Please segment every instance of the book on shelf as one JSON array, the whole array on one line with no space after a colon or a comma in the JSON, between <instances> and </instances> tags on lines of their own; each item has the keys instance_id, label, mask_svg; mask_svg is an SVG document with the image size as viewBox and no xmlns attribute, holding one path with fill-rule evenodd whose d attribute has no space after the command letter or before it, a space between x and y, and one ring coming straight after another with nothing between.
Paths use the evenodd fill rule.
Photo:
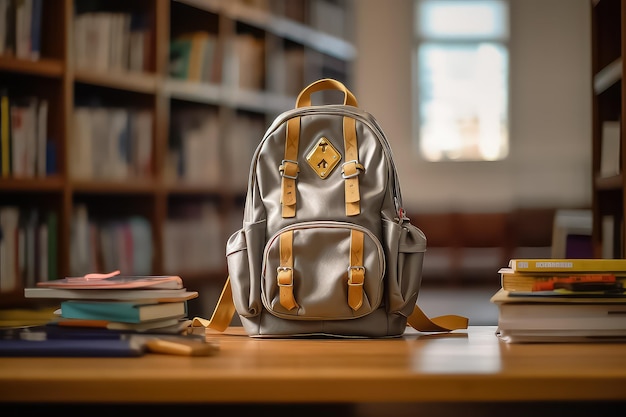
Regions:
<instances>
[{"instance_id":1,"label":"book on shelf","mask_svg":"<svg viewBox=\"0 0 626 417\"><path fill-rule=\"evenodd\" d=\"M546 259L511 259L509 262L509 268L515 272L626 272L626 259L579 259L575 258L557 259L544 258Z\"/></svg>"},{"instance_id":2,"label":"book on shelf","mask_svg":"<svg viewBox=\"0 0 626 417\"><path fill-rule=\"evenodd\" d=\"M170 76L174 78L198 82L215 82L217 72L216 67L218 59L216 54L217 46L217 35L204 31L196 31L179 35L170 42L170 55L169 72Z\"/></svg>"},{"instance_id":3,"label":"book on shelf","mask_svg":"<svg viewBox=\"0 0 626 417\"><path fill-rule=\"evenodd\" d=\"M3 88L0 91L0 157L1 155L0 164L0 173L2 177L9 177L12 171L11 164L12 145L11 142L11 130L12 132L11 121L10 98L7 89Z\"/></svg>"},{"instance_id":4,"label":"book on shelf","mask_svg":"<svg viewBox=\"0 0 626 417\"><path fill-rule=\"evenodd\" d=\"M10 292L15 290L20 285L19 262L20 256L18 248L19 234L19 220L20 214L19 207L15 206L0 206L0 292Z\"/></svg>"},{"instance_id":5,"label":"book on shelf","mask_svg":"<svg viewBox=\"0 0 626 417\"><path fill-rule=\"evenodd\" d=\"M24 288L24 298L31 298L93 300L152 300L160 302L180 301L194 299L198 297L198 291L189 291L185 288L173 289L81 289L34 287Z\"/></svg>"},{"instance_id":6,"label":"book on shelf","mask_svg":"<svg viewBox=\"0 0 626 417\"><path fill-rule=\"evenodd\" d=\"M602 121L601 140L600 177L608 177L617 175L621 172L620 159L621 152L620 127L620 121Z\"/></svg>"},{"instance_id":7,"label":"book on shelf","mask_svg":"<svg viewBox=\"0 0 626 417\"><path fill-rule=\"evenodd\" d=\"M500 289L497 293L493 295L490 301L498 306L498 335L505 341L511 343L534 342L605 341L626 340L626 297L590 294L568 297L564 297L560 295L528 294L521 294Z\"/></svg>"},{"instance_id":8,"label":"book on shelf","mask_svg":"<svg viewBox=\"0 0 626 417\"><path fill-rule=\"evenodd\" d=\"M128 323L141 323L153 320L158 320L168 318L182 318L186 316L187 312L187 305L186 301L156 303L149 301L119 301L73 300L66 300L61 302L60 313L61 317L67 319L105 320L110 321Z\"/></svg>"}]
</instances>

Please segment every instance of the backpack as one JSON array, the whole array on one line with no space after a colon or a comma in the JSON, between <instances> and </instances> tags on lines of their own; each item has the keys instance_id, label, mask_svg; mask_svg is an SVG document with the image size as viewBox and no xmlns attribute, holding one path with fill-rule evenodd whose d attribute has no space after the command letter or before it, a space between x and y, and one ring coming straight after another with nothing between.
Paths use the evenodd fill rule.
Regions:
<instances>
[{"instance_id":1,"label":"backpack","mask_svg":"<svg viewBox=\"0 0 626 417\"><path fill-rule=\"evenodd\" d=\"M458 316L443 316L429 319L416 304L422 276L422 267L427 241L423 232L409 222L403 209L399 183L390 146L381 128L373 116L359 108L355 97L341 82L331 79L321 79L304 88L297 98L295 108L279 115L270 126L255 151L250 168L242 228L231 235L226 244L228 278L210 321L200 319L203 326L222 331L226 329L236 311L247 334L254 337L322 336L339 337L395 337L403 334L408 324L421 331L444 332L468 327L468 319ZM338 90L344 94L343 105L311 105L311 95L322 90Z\"/></svg>"}]
</instances>

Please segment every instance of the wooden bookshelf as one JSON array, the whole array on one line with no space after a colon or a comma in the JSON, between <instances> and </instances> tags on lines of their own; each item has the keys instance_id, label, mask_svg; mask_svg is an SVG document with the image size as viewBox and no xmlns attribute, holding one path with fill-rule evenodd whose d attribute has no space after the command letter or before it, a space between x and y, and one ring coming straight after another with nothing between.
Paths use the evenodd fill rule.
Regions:
<instances>
[{"instance_id":1,"label":"wooden bookshelf","mask_svg":"<svg viewBox=\"0 0 626 417\"><path fill-rule=\"evenodd\" d=\"M626 114L626 85L623 80L626 51L626 0L595 0L591 2L592 14L592 87L593 91L592 154L592 167L593 249L595 257L625 258L626 254L626 247L624 243L625 219L626 178L623 174L626 157L626 135L623 125ZM618 167L610 168L606 175L606 157L610 153L618 153ZM609 140L606 125L618 123L613 142L613 146L607 146Z\"/></svg>"},{"instance_id":2,"label":"wooden bookshelf","mask_svg":"<svg viewBox=\"0 0 626 417\"><path fill-rule=\"evenodd\" d=\"M241 223L247 173L253 149L275 116L294 106L296 92L315 79L331 76L349 84L356 50L349 40L318 27L310 18L329 7L340 7L347 20L350 12L350 1L309 0L295 2L287 0L246 1L242 0L115 0L105 1L64 0L42 1L39 56L20 57L5 47L0 50L0 87L6 91L11 110L22 97L35 97L47 103L44 147L32 152L47 152L45 173L16 176L12 159L8 169L0 172L0 207L17 207L21 219L31 215L30 223L22 219L16 228L29 237L27 247L38 247L36 254L23 255L30 261L48 257L46 272L41 264L21 268L12 280L4 279L0 291L0 307L25 304L22 289L37 281L121 268L132 274L179 274L190 288L198 290L213 279L219 290L226 273L224 249L227 238ZM215 44L201 46L188 61L179 58L176 62L200 62L201 69L188 65L186 76L175 71L173 41L195 32L209 33ZM255 63L246 62L250 54L258 56ZM233 165L246 172L233 172ZM144 241L134 235L139 229ZM191 73L204 75L188 79Z\"/></svg>"}]
</instances>

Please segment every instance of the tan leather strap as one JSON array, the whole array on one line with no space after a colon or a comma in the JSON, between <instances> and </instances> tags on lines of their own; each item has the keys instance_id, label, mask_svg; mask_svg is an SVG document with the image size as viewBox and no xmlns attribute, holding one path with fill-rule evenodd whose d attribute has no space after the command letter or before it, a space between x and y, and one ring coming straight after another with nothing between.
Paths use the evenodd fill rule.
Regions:
<instances>
[{"instance_id":1,"label":"tan leather strap","mask_svg":"<svg viewBox=\"0 0 626 417\"><path fill-rule=\"evenodd\" d=\"M364 236L363 232L352 230L351 234L350 257L350 266L348 270L348 304L354 311L358 310L361 306L363 302L363 287L365 275L365 269L363 265L364 240Z\"/></svg>"},{"instance_id":2,"label":"tan leather strap","mask_svg":"<svg viewBox=\"0 0 626 417\"><path fill-rule=\"evenodd\" d=\"M277 269L277 284L279 287L279 292L280 304L288 310L298 307L293 294L293 239L293 231L288 231L281 234L279 242L280 261L280 265Z\"/></svg>"},{"instance_id":3,"label":"tan leather strap","mask_svg":"<svg viewBox=\"0 0 626 417\"><path fill-rule=\"evenodd\" d=\"M354 95L346 87L343 83L333 79L321 79L312 83L302 90L298 96L296 102L296 107L304 107L311 106L311 96L313 93L325 90L338 90L344 92L344 100L343 104L358 107L357 101Z\"/></svg>"},{"instance_id":4,"label":"tan leather strap","mask_svg":"<svg viewBox=\"0 0 626 417\"><path fill-rule=\"evenodd\" d=\"M408 318L407 323L412 327L419 331L426 332L447 332L460 329L466 329L469 324L468 318L455 315L448 315L435 317L431 319L416 305L412 313Z\"/></svg>"},{"instance_id":5,"label":"tan leather strap","mask_svg":"<svg viewBox=\"0 0 626 417\"><path fill-rule=\"evenodd\" d=\"M195 317L192 321L192 327L199 327L210 328L217 331L223 332L228 328L236 311L233 300L232 293L232 288L230 282L230 277L228 276L210 320L199 317Z\"/></svg>"},{"instance_id":6,"label":"tan leather strap","mask_svg":"<svg viewBox=\"0 0 626 417\"><path fill-rule=\"evenodd\" d=\"M359 175L364 169L363 165L358 162L358 145L356 131L356 119L344 116L343 121L344 144L345 150L345 161L342 167L342 175L345 180L345 211L347 216L354 216L360 214L360 206Z\"/></svg>"},{"instance_id":7,"label":"tan leather strap","mask_svg":"<svg viewBox=\"0 0 626 417\"><path fill-rule=\"evenodd\" d=\"M281 194L282 218L288 218L295 217L296 211L296 180L299 172L298 161L298 151L300 127L300 118L296 117L288 121L287 126L286 139L285 144L284 159L279 167L279 171L282 177L281 184Z\"/></svg>"},{"instance_id":8,"label":"tan leather strap","mask_svg":"<svg viewBox=\"0 0 626 417\"><path fill-rule=\"evenodd\" d=\"M296 180L299 172L298 161L298 153L300 129L300 117L294 117L287 122L284 158L279 167L279 171L281 175L281 195L282 217L288 219L296 216ZM346 180L345 185L346 213L349 216L359 215L360 211L360 198L358 178L359 171L363 171L363 166L358 163L358 154L356 130L356 119L344 117L344 143L346 151L342 174ZM338 90L344 93L344 105L358 106L356 98L346 87L343 83L333 79L322 79L312 83L300 92L296 101L296 108L301 107L311 106L311 95L316 92L326 90Z\"/></svg>"},{"instance_id":9,"label":"tan leather strap","mask_svg":"<svg viewBox=\"0 0 626 417\"><path fill-rule=\"evenodd\" d=\"M465 317L453 315L448 315L436 317L432 319L428 318L424 312L416 305L412 313L408 318L407 324L419 331L426 332L449 332L455 330L466 329L469 324L469 320ZM209 328L221 332L225 331L230 324L235 313L236 312L232 296L232 291L230 281L230 277L228 277L225 284L210 321L199 317L195 317L192 322L192 327L200 327Z\"/></svg>"}]
</instances>

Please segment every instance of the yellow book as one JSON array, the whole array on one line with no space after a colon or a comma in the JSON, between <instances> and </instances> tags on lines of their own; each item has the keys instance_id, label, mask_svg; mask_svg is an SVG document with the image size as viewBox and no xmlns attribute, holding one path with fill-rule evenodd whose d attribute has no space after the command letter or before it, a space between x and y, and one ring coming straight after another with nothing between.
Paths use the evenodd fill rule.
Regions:
<instances>
[{"instance_id":1,"label":"yellow book","mask_svg":"<svg viewBox=\"0 0 626 417\"><path fill-rule=\"evenodd\" d=\"M509 262L509 268L516 272L626 272L626 259L547 259L511 259Z\"/></svg>"},{"instance_id":2,"label":"yellow book","mask_svg":"<svg viewBox=\"0 0 626 417\"><path fill-rule=\"evenodd\" d=\"M498 271L501 277L501 286L504 290L511 291L553 291L559 289L585 291L623 291L626 283L626 273L622 272L581 272L577 271L567 272L516 272L509 268L502 268Z\"/></svg>"}]
</instances>

